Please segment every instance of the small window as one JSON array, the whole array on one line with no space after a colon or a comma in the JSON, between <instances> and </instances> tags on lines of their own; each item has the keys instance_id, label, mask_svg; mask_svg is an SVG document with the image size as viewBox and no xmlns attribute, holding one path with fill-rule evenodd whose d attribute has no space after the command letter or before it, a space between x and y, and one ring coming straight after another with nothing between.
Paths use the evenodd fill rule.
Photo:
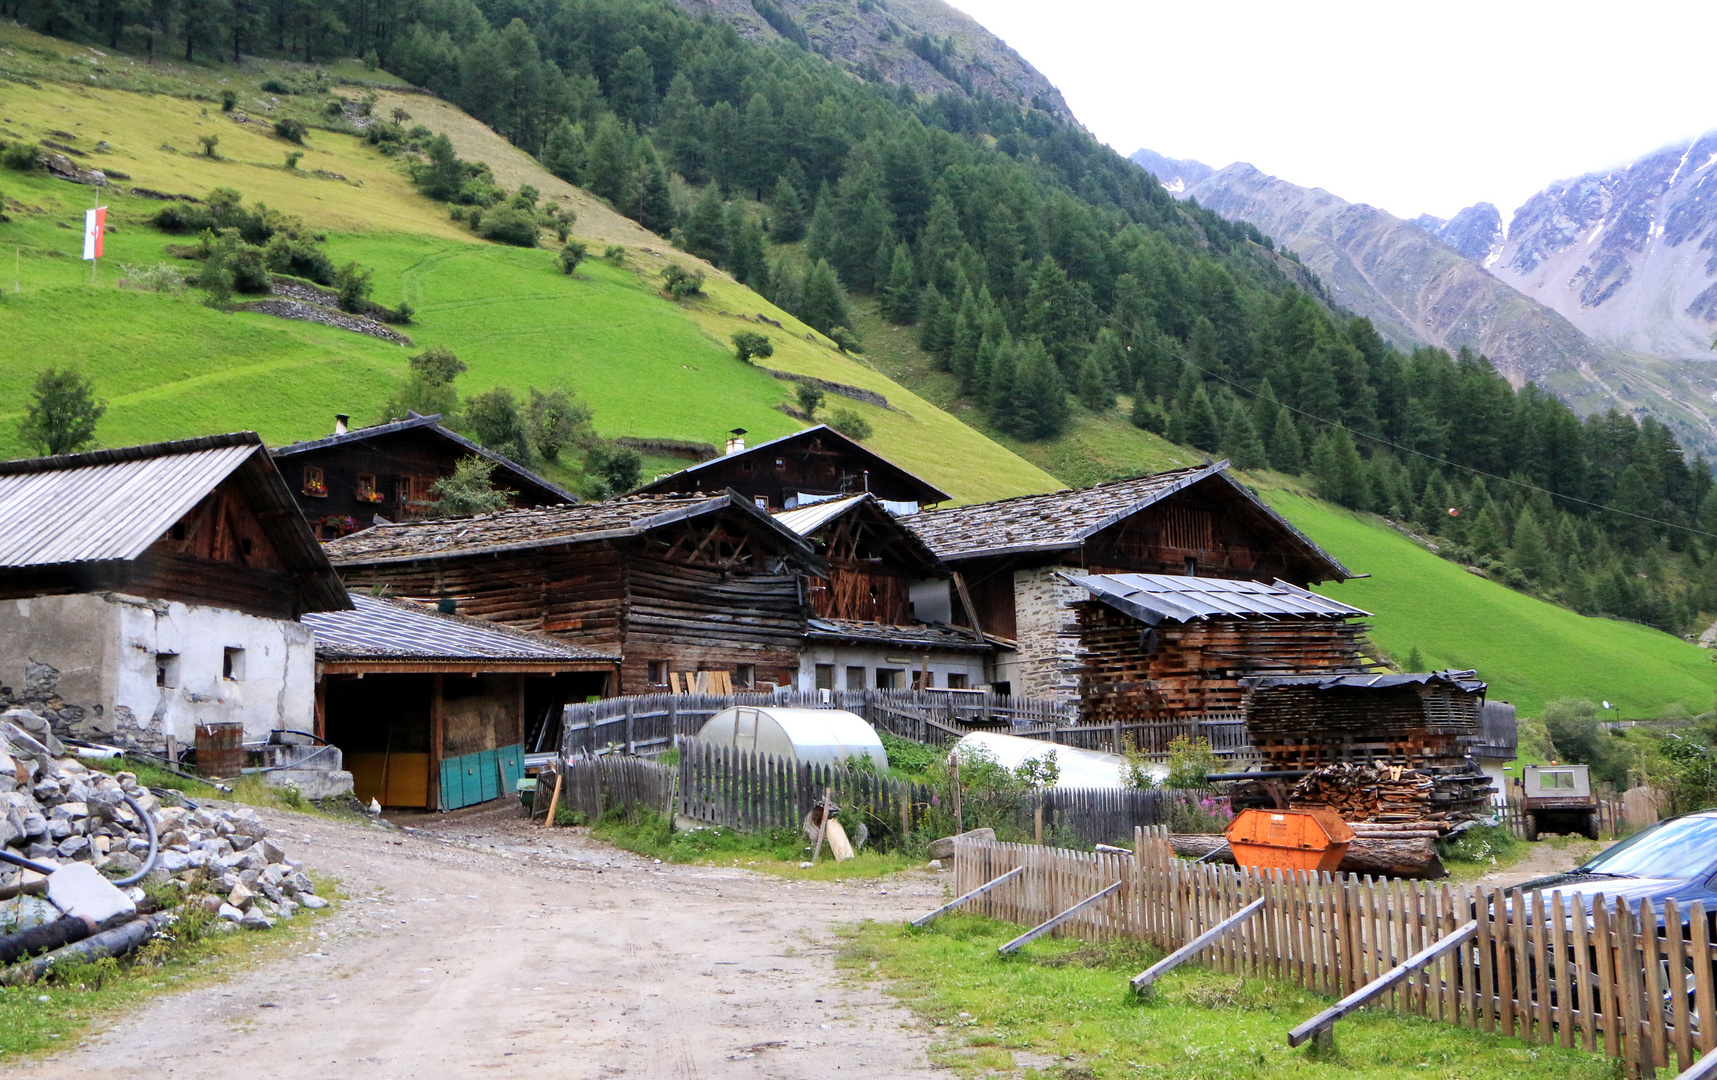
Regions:
<instances>
[{"instance_id":1,"label":"small window","mask_svg":"<svg viewBox=\"0 0 1717 1080\"><path fill-rule=\"evenodd\" d=\"M964 690L969 688L969 676L963 673L949 673L946 678L947 688L951 690Z\"/></svg>"},{"instance_id":2,"label":"small window","mask_svg":"<svg viewBox=\"0 0 1717 1080\"><path fill-rule=\"evenodd\" d=\"M896 669L878 668L876 672L875 686L878 690L898 690L903 688L905 674L904 669Z\"/></svg>"},{"instance_id":3,"label":"small window","mask_svg":"<svg viewBox=\"0 0 1717 1080\"><path fill-rule=\"evenodd\" d=\"M648 682L652 685L665 685L666 681L665 674L665 665L663 661L648 661L647 666L647 674Z\"/></svg>"},{"instance_id":4,"label":"small window","mask_svg":"<svg viewBox=\"0 0 1717 1080\"><path fill-rule=\"evenodd\" d=\"M243 555L247 557L251 555L253 551L254 542L252 538L246 538L240 539L240 549Z\"/></svg>"},{"instance_id":5,"label":"small window","mask_svg":"<svg viewBox=\"0 0 1717 1080\"><path fill-rule=\"evenodd\" d=\"M866 668L861 666L848 666L846 670L846 690L862 690L866 688Z\"/></svg>"},{"instance_id":6,"label":"small window","mask_svg":"<svg viewBox=\"0 0 1717 1080\"><path fill-rule=\"evenodd\" d=\"M815 666L816 690L835 690L835 666L831 664L819 664Z\"/></svg>"},{"instance_id":7,"label":"small window","mask_svg":"<svg viewBox=\"0 0 1717 1080\"><path fill-rule=\"evenodd\" d=\"M306 466L303 470L301 491L304 495L314 497L326 497L328 493L323 468L314 466Z\"/></svg>"},{"instance_id":8,"label":"small window","mask_svg":"<svg viewBox=\"0 0 1717 1080\"><path fill-rule=\"evenodd\" d=\"M156 676L155 680L157 687L166 688L174 688L178 686L179 656L173 653L158 653L155 658L156 670Z\"/></svg>"},{"instance_id":9,"label":"small window","mask_svg":"<svg viewBox=\"0 0 1717 1080\"><path fill-rule=\"evenodd\" d=\"M1185 576L1194 577L1197 575L1197 559L1194 557L1187 557L1184 561Z\"/></svg>"},{"instance_id":10,"label":"small window","mask_svg":"<svg viewBox=\"0 0 1717 1080\"><path fill-rule=\"evenodd\" d=\"M371 503L382 503L382 497L377 488L376 477L372 474L358 474L356 496L359 501Z\"/></svg>"},{"instance_id":11,"label":"small window","mask_svg":"<svg viewBox=\"0 0 1717 1080\"><path fill-rule=\"evenodd\" d=\"M241 648L229 647L223 650L222 678L226 681L243 681L245 677L245 650Z\"/></svg>"},{"instance_id":12,"label":"small window","mask_svg":"<svg viewBox=\"0 0 1717 1080\"><path fill-rule=\"evenodd\" d=\"M757 507L766 510L769 508L768 498L764 496L754 496L754 502Z\"/></svg>"},{"instance_id":13,"label":"small window","mask_svg":"<svg viewBox=\"0 0 1717 1080\"><path fill-rule=\"evenodd\" d=\"M921 669L912 672L912 689L916 691L935 688L935 672Z\"/></svg>"},{"instance_id":14,"label":"small window","mask_svg":"<svg viewBox=\"0 0 1717 1080\"><path fill-rule=\"evenodd\" d=\"M1544 789L1564 789L1573 790L1575 786L1574 774L1570 771L1549 771L1540 773L1540 787Z\"/></svg>"},{"instance_id":15,"label":"small window","mask_svg":"<svg viewBox=\"0 0 1717 1080\"><path fill-rule=\"evenodd\" d=\"M755 684L755 665L749 664L741 664L736 667L734 678L734 682L737 687L752 688Z\"/></svg>"},{"instance_id":16,"label":"small window","mask_svg":"<svg viewBox=\"0 0 1717 1080\"><path fill-rule=\"evenodd\" d=\"M782 458L777 458L774 463L776 470L782 470L785 466L785 460Z\"/></svg>"},{"instance_id":17,"label":"small window","mask_svg":"<svg viewBox=\"0 0 1717 1080\"><path fill-rule=\"evenodd\" d=\"M395 490L397 502L403 506L413 501L413 483L411 477L401 477L396 480Z\"/></svg>"},{"instance_id":18,"label":"small window","mask_svg":"<svg viewBox=\"0 0 1717 1080\"><path fill-rule=\"evenodd\" d=\"M185 541L187 534L187 528L183 521L173 524L171 531L171 538L175 541Z\"/></svg>"}]
</instances>

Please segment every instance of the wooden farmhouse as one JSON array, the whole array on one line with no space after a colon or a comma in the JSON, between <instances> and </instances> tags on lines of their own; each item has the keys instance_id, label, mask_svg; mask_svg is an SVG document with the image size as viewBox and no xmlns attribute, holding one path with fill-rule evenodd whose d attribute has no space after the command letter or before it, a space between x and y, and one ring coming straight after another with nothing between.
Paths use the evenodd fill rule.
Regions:
<instances>
[{"instance_id":1,"label":"wooden farmhouse","mask_svg":"<svg viewBox=\"0 0 1717 1080\"><path fill-rule=\"evenodd\" d=\"M808 541L826 565L826 576L805 575L804 588L810 610L798 686L800 690L835 689L970 689L987 683L994 645L968 629L917 619L913 602L914 591L934 582L945 591L948 573L928 547L870 492L815 503L775 515L778 521Z\"/></svg>"},{"instance_id":2,"label":"wooden farmhouse","mask_svg":"<svg viewBox=\"0 0 1717 1080\"><path fill-rule=\"evenodd\" d=\"M1141 749L1160 754L1176 734L1208 738L1217 750L1231 750L1247 745L1246 680L1264 673L1329 678L1372 669L1363 651L1363 611L1289 583L1152 574L1066 575L1065 580L1086 598L1074 602L1081 656L1080 699L1082 723L1136 725L1135 738Z\"/></svg>"},{"instance_id":3,"label":"wooden farmhouse","mask_svg":"<svg viewBox=\"0 0 1717 1080\"><path fill-rule=\"evenodd\" d=\"M345 416L338 416L332 436L291 444L271 451L306 518L321 539L332 539L381 522L396 522L424 516L437 481L452 474L459 460L475 455L494 463L491 481L509 493L511 504L522 507L576 504L576 497L527 469L441 426L439 415L412 415L405 419L365 428L348 429Z\"/></svg>"},{"instance_id":4,"label":"wooden farmhouse","mask_svg":"<svg viewBox=\"0 0 1717 1080\"><path fill-rule=\"evenodd\" d=\"M353 590L381 589L399 598L451 601L459 613L541 633L623 659L614 693L664 692L672 676L721 671L736 688L795 684L806 624L801 573L822 574L822 564L806 541L737 493L722 494L630 498L595 504L517 509L490 515L381 525L325 544L332 561Z\"/></svg>"},{"instance_id":5,"label":"wooden farmhouse","mask_svg":"<svg viewBox=\"0 0 1717 1080\"><path fill-rule=\"evenodd\" d=\"M1083 673L1074 605L1086 598L1085 591L1066 582L1064 574L1147 574L1269 582L1280 580L1299 586L1351 577L1349 571L1227 474L1225 462L1095 486L923 513L903 519L952 571L951 588L915 597L920 618L960 623L1011 643L996 659L995 689L1019 695L1070 701L1078 697Z\"/></svg>"},{"instance_id":6,"label":"wooden farmhouse","mask_svg":"<svg viewBox=\"0 0 1717 1080\"><path fill-rule=\"evenodd\" d=\"M313 720L314 662L312 633L297 620L306 613L350 608L350 600L258 435L245 433L0 463L0 595L8 612L0 627L0 697L44 715L59 735L162 752L169 738L189 747L199 724L242 724L247 738L258 739L277 729L306 729Z\"/></svg>"},{"instance_id":7,"label":"wooden farmhouse","mask_svg":"<svg viewBox=\"0 0 1717 1080\"><path fill-rule=\"evenodd\" d=\"M448 614L415 602L356 595L353 609L305 616L316 637L316 735L339 749L360 801L375 799L385 806L451 810L512 793L526 753L553 746L564 704L611 692L619 660L594 649L478 619Z\"/></svg>"},{"instance_id":8,"label":"wooden farmhouse","mask_svg":"<svg viewBox=\"0 0 1717 1080\"><path fill-rule=\"evenodd\" d=\"M951 498L948 494L829 427L820 424L780 438L747 447L740 429L728 441L726 454L657 479L641 487L635 494L660 495L734 490L767 510L789 510L825 499L870 492L895 514L908 514Z\"/></svg>"}]
</instances>

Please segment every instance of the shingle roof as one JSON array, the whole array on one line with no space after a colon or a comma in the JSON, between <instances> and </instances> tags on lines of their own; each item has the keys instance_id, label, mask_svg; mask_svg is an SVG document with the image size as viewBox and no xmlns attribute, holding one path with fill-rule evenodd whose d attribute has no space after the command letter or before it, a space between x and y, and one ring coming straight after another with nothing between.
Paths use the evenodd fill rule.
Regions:
<instances>
[{"instance_id":1,"label":"shingle roof","mask_svg":"<svg viewBox=\"0 0 1717 1080\"><path fill-rule=\"evenodd\" d=\"M813 538L825 527L848 514L866 515L885 534L882 539L901 568L922 573L946 574L935 554L914 531L908 528L873 493L868 493L821 501L792 510L774 513L775 520L799 536Z\"/></svg>"},{"instance_id":2,"label":"shingle roof","mask_svg":"<svg viewBox=\"0 0 1717 1080\"><path fill-rule=\"evenodd\" d=\"M1304 557L1327 568L1326 578L1344 579L1352 575L1343 565L1227 474L1228 461L1103 484L921 513L902 519L944 560L1077 548L1097 533L1194 484L1209 480L1225 485L1281 530L1287 543L1300 550Z\"/></svg>"},{"instance_id":3,"label":"shingle roof","mask_svg":"<svg viewBox=\"0 0 1717 1080\"><path fill-rule=\"evenodd\" d=\"M306 606L333 610L347 607L346 594L255 432L239 432L191 439L0 463L0 568L12 569L98 562L128 562L138 558L220 484L236 474L241 489L261 519L286 566L301 581Z\"/></svg>"},{"instance_id":4,"label":"shingle roof","mask_svg":"<svg viewBox=\"0 0 1717 1080\"><path fill-rule=\"evenodd\" d=\"M940 624L920 624L900 626L845 620L814 618L808 620L807 638L868 643L911 650L926 648L987 651L993 647L988 641L977 641L969 630Z\"/></svg>"},{"instance_id":5,"label":"shingle roof","mask_svg":"<svg viewBox=\"0 0 1717 1080\"><path fill-rule=\"evenodd\" d=\"M562 661L570 663L613 661L619 658L581 646L470 617L441 614L414 602L360 595L353 595L354 610L305 615L302 621L314 631L317 659L325 661L379 659L553 663Z\"/></svg>"},{"instance_id":6,"label":"shingle roof","mask_svg":"<svg viewBox=\"0 0 1717 1080\"><path fill-rule=\"evenodd\" d=\"M623 498L600 503L511 509L491 514L460 518L430 519L379 525L324 544L330 560L337 566L365 565L518 550L637 536L672 523L731 508L751 520L760 530L776 536L784 548L806 560L814 559L804 541L747 500L730 491L719 494Z\"/></svg>"},{"instance_id":7,"label":"shingle roof","mask_svg":"<svg viewBox=\"0 0 1717 1080\"><path fill-rule=\"evenodd\" d=\"M1347 618L1368 616L1367 612L1280 580L1266 584L1257 581L1147 574L1087 575L1061 574L1067 581L1087 590L1096 600L1152 625L1165 621L1181 623L1211 618Z\"/></svg>"},{"instance_id":8,"label":"shingle roof","mask_svg":"<svg viewBox=\"0 0 1717 1080\"><path fill-rule=\"evenodd\" d=\"M423 430L450 441L467 452L486 458L514 477L511 482L522 482L537 486L568 503L578 503L576 496L508 458L467 439L440 424L441 414L420 415L414 414L407 418L369 427L352 429L343 433L281 446L270 452L277 459L413 430ZM510 482L503 475L501 483Z\"/></svg>"},{"instance_id":9,"label":"shingle roof","mask_svg":"<svg viewBox=\"0 0 1717 1080\"><path fill-rule=\"evenodd\" d=\"M789 444L810 439L820 439L839 444L845 444L844 448L874 459L878 465L897 475L897 479L918 489L918 503L932 503L946 501L952 496L907 470L889 461L870 448L823 424L817 425L751 446L744 450L707 460L655 480L636 489L638 494L661 490L671 490L684 480L698 477L702 472L749 455L767 456L778 452Z\"/></svg>"}]
</instances>

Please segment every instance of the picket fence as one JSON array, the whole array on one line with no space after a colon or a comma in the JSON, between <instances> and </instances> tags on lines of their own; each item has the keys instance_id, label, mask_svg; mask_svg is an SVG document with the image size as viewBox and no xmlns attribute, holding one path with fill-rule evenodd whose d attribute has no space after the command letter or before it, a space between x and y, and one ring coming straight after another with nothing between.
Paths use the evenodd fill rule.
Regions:
<instances>
[{"instance_id":1,"label":"picket fence","mask_svg":"<svg viewBox=\"0 0 1717 1080\"><path fill-rule=\"evenodd\" d=\"M564 756L595 756L609 753L652 754L669 749L683 739L694 737L708 719L725 708L747 705L846 709L881 730L928 745L944 745L974 730L1003 730L1010 734L1087 749L1115 752L1129 746L1158 759L1165 758L1171 741L1180 736L1208 739L1214 751L1225 756L1245 752L1250 746L1243 718L1236 712L1175 721L1080 725L1077 707L1066 703L969 691L832 690L809 692L787 691L723 694L666 694L634 695L568 705L563 712L559 747ZM534 751L543 750L550 736L546 725L530 739Z\"/></svg>"},{"instance_id":2,"label":"picket fence","mask_svg":"<svg viewBox=\"0 0 1717 1080\"><path fill-rule=\"evenodd\" d=\"M961 896L1020 866L1026 871L968 902L964 910L1036 927L1118 881L1121 887L1062 922L1053 932L1096 941L1123 938L1146 941L1166 951L1179 949L1261 897L1265 903L1257 913L1199 952L1195 960L1223 972L1248 974L1338 997L1356 991L1439 939L1477 923L1460 945L1392 986L1374 1005L1462 1026L1621 1058L1628 1076L1650 1076L1673 1059L1681 1070L1717 1046L1713 1008L1717 959L1705 907L1599 900L1586 915L1559 894L1486 894L1475 886L1325 874L1266 872L1176 860L1162 828L1139 828L1132 856L960 839L955 844L953 892Z\"/></svg>"},{"instance_id":3,"label":"picket fence","mask_svg":"<svg viewBox=\"0 0 1717 1080\"><path fill-rule=\"evenodd\" d=\"M676 773L673 768L656 764L641 758L613 755L590 759L575 759L562 768L562 804L579 815L586 822L595 822L611 809L645 808L664 816L675 809ZM539 802L547 796L538 795Z\"/></svg>"}]
</instances>

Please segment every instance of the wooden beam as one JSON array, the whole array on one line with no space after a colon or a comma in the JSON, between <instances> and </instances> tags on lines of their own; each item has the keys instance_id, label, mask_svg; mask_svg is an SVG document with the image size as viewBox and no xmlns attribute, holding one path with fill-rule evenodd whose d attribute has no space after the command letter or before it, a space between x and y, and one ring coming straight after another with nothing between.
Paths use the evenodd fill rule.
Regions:
<instances>
[{"instance_id":1,"label":"wooden beam","mask_svg":"<svg viewBox=\"0 0 1717 1080\"><path fill-rule=\"evenodd\" d=\"M1123 881L1116 881L1097 893L1085 899L1000 947L998 951L1000 955L1008 955L1063 923L1079 912L1108 896L1122 885Z\"/></svg>"},{"instance_id":2,"label":"wooden beam","mask_svg":"<svg viewBox=\"0 0 1717 1080\"><path fill-rule=\"evenodd\" d=\"M952 579L967 615L975 640L981 643L985 640L976 609L972 600L963 575L960 571L953 571Z\"/></svg>"},{"instance_id":3,"label":"wooden beam","mask_svg":"<svg viewBox=\"0 0 1717 1080\"><path fill-rule=\"evenodd\" d=\"M1328 1008L1292 1029L1288 1036L1289 1046L1296 1047L1316 1036L1321 1047L1330 1047L1334 1023L1383 994L1421 968L1463 944L1477 932L1477 920L1470 920Z\"/></svg>"},{"instance_id":4,"label":"wooden beam","mask_svg":"<svg viewBox=\"0 0 1717 1080\"><path fill-rule=\"evenodd\" d=\"M926 926L942 915L947 914L965 903L986 893L1023 873L1025 866L1019 866L1005 872L997 877L926 914L910 921L909 925L916 927Z\"/></svg>"},{"instance_id":5,"label":"wooden beam","mask_svg":"<svg viewBox=\"0 0 1717 1080\"><path fill-rule=\"evenodd\" d=\"M444 721L443 712L443 674L438 673L431 675L429 782L429 809L445 810L441 803L440 778L443 755Z\"/></svg>"},{"instance_id":6,"label":"wooden beam","mask_svg":"<svg viewBox=\"0 0 1717 1080\"><path fill-rule=\"evenodd\" d=\"M1130 980L1131 988L1142 997L1148 997L1156 980L1182 963L1194 957L1202 950L1241 926L1264 906L1267 899L1260 897Z\"/></svg>"}]
</instances>

